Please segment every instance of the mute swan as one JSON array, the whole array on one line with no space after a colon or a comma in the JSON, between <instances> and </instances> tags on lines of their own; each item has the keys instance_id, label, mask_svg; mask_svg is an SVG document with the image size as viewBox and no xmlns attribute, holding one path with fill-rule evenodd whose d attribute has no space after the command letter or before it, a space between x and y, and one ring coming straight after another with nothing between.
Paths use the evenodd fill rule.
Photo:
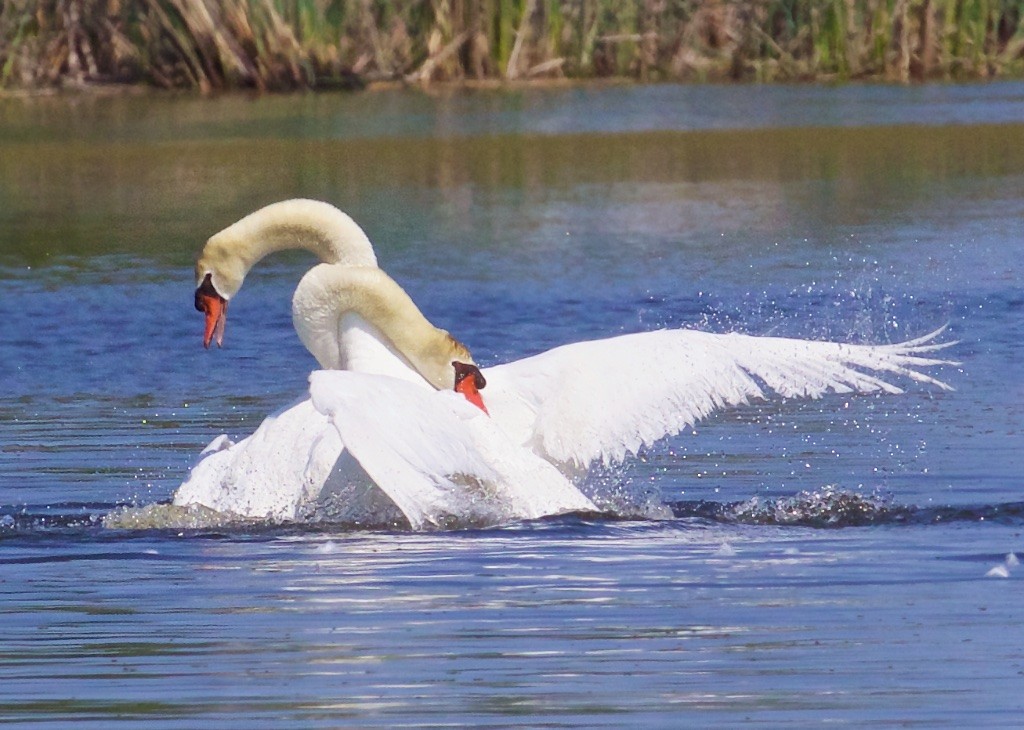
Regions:
<instances>
[{"instance_id":1,"label":"mute swan","mask_svg":"<svg viewBox=\"0 0 1024 730\"><path fill-rule=\"evenodd\" d=\"M173 499L176 505L198 504L248 517L294 520L326 504L337 518L363 519L383 512L416 528L462 520L490 522L596 509L572 481L594 463L613 464L664 436L674 434L718 409L765 397L766 389L787 397L818 397L828 392L902 392L883 377L900 376L948 390L948 386L918 369L950 362L927 356L953 343L935 343L938 332L899 344L871 346L682 330L648 332L566 345L535 356L479 371L466 347L428 321L404 291L379 268L370 241L350 217L327 203L292 199L264 207L209 238L196 264L196 308L206 313L204 345L223 340L227 306L253 265L273 251L303 247L321 259L301 280L293 296L293 321L299 337L324 370L311 374L310 396L270 416L253 434L234 445L223 436L211 443Z\"/></svg>"}]
</instances>

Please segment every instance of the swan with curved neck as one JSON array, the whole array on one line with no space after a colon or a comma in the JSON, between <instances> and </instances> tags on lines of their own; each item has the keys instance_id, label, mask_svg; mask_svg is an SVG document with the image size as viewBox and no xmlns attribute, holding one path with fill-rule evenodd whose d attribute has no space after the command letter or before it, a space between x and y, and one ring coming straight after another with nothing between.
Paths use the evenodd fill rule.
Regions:
<instances>
[{"instance_id":1,"label":"swan with curved neck","mask_svg":"<svg viewBox=\"0 0 1024 730\"><path fill-rule=\"evenodd\" d=\"M377 267L377 260L371 244L364 231L349 216L330 204L315 200L293 199L268 205L248 215L209 238L197 260L195 268L198 288L209 276L211 285L218 294L228 301L241 287L246 274L261 259L274 252L292 249L305 249L316 255L322 262L350 266Z\"/></svg>"},{"instance_id":2,"label":"swan with curved neck","mask_svg":"<svg viewBox=\"0 0 1024 730\"><path fill-rule=\"evenodd\" d=\"M409 366L435 389L454 389L486 412L479 390L486 384L468 349L446 331L432 326L405 291L379 268L369 238L349 216L327 203L300 199L271 204L242 219L209 238L196 263L195 307L206 314L204 346L215 340L222 345L228 301L238 292L249 270L265 256L283 250L304 249L313 253L323 262L304 275L292 298L293 323L303 343L324 369L349 369L356 358L352 349L372 347L379 341L404 366ZM355 329L363 330L370 336L357 336L355 344L345 333Z\"/></svg>"},{"instance_id":3,"label":"swan with curved neck","mask_svg":"<svg viewBox=\"0 0 1024 730\"><path fill-rule=\"evenodd\" d=\"M900 393L890 380L897 376L946 390L950 388L923 369L951 363L931 355L954 343L935 341L941 330L900 344L866 345L685 330L660 330L568 344L520 360L487 368L487 409L477 391L485 383L468 350L445 331L433 326L396 282L379 269L368 238L348 216L325 203L297 199L265 207L210 238L196 263L196 307L206 313L205 345L223 338L224 310L254 264L271 252L291 248L308 249L323 261L302 278L293 296L293 321L301 340L326 371L311 374L310 397L267 418L255 433L236 444L217 439L175 495L175 504L199 504L252 517L297 518L308 505L351 493L344 466L346 453L409 519L411 525L443 524L447 516L497 494L500 519L536 517L561 511L595 509L577 487L593 463L614 464L669 435L678 434L718 410L765 398L773 392L785 397L817 398L829 393ZM453 388L492 417L433 391Z\"/></svg>"}]
</instances>

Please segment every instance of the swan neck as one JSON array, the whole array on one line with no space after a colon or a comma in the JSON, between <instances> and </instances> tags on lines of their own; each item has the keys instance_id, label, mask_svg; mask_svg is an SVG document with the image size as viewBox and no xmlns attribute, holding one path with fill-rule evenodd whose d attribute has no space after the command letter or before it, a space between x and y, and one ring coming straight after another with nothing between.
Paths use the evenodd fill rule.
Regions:
<instances>
[{"instance_id":1,"label":"swan neck","mask_svg":"<svg viewBox=\"0 0 1024 730\"><path fill-rule=\"evenodd\" d=\"M215 288L227 300L237 292L249 270L264 257L275 252L294 249L304 249L314 254L324 263L352 266L377 267L377 260L368 237L350 217L333 206L319 201L296 199L269 205L247 216L211 237L207 242L196 266L197 284L210 274Z\"/></svg>"},{"instance_id":2,"label":"swan neck","mask_svg":"<svg viewBox=\"0 0 1024 730\"><path fill-rule=\"evenodd\" d=\"M347 369L360 353L345 351L353 345L351 337L346 343L341 335L352 314L368 324L375 336L383 339L382 344L395 353L435 389L452 390L456 381L452 361L474 364L467 348L445 331L431 324L404 290L386 274L376 267L349 267L319 265L310 270L299 283L293 298L293 321L300 338L324 369Z\"/></svg>"}]
</instances>

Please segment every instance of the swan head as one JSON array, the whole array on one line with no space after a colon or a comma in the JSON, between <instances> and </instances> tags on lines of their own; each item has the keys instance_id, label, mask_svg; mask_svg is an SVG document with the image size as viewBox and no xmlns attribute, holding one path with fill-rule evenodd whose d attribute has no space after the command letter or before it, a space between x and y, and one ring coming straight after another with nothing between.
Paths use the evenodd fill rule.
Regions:
<instances>
[{"instance_id":1,"label":"swan head","mask_svg":"<svg viewBox=\"0 0 1024 730\"><path fill-rule=\"evenodd\" d=\"M215 337L219 348L222 344L226 319L227 299L220 295L212 283L212 276L208 273L195 291L195 308L205 314L204 347L208 348Z\"/></svg>"},{"instance_id":2,"label":"swan head","mask_svg":"<svg viewBox=\"0 0 1024 730\"><path fill-rule=\"evenodd\" d=\"M208 240L196 262L195 271L197 290L206 284L223 299L228 300L238 292L242 285L249 268L248 262L238 254L236 246L232 245L230 237L224 236L225 231L212 237Z\"/></svg>"},{"instance_id":3,"label":"swan head","mask_svg":"<svg viewBox=\"0 0 1024 730\"><path fill-rule=\"evenodd\" d=\"M204 347L208 347L215 337L218 346L222 346L226 316L227 302L241 287L248 269L243 259L236 255L224 231L209 239L196 263L195 271L197 284L195 292L195 309L205 313Z\"/></svg>"},{"instance_id":4,"label":"swan head","mask_svg":"<svg viewBox=\"0 0 1024 730\"><path fill-rule=\"evenodd\" d=\"M482 410L486 414L490 415L478 390L486 387L486 381L480 370L475 364L458 361L452 361L455 377L454 390L464 396L468 401Z\"/></svg>"}]
</instances>

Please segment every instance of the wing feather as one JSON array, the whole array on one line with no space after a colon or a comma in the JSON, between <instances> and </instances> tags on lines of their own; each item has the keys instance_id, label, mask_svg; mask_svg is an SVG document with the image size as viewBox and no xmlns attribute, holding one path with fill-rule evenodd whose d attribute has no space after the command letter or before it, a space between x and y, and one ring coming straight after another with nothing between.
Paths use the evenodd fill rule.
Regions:
<instances>
[{"instance_id":1,"label":"wing feather","mask_svg":"<svg viewBox=\"0 0 1024 730\"><path fill-rule=\"evenodd\" d=\"M572 344L485 371L490 385L484 394L490 410L521 441L557 463L587 468L593 461L616 462L663 437L680 432L718 410L766 398L766 392L789 398L817 398L827 393L899 393L903 391L889 380L899 377L947 390L949 386L921 369L956 363L928 356L955 343L935 341L945 328L900 344L860 345L736 334L716 334L690 330L665 330Z\"/></svg>"},{"instance_id":2,"label":"wing feather","mask_svg":"<svg viewBox=\"0 0 1024 730\"><path fill-rule=\"evenodd\" d=\"M550 464L513 442L480 411L454 392L439 392L396 378L346 371L317 371L310 375L310 392L314 406L332 421L345 447L373 481L403 511L413 528L462 524L493 524L516 519L527 519L565 512L596 509L592 503Z\"/></svg>"}]
</instances>

